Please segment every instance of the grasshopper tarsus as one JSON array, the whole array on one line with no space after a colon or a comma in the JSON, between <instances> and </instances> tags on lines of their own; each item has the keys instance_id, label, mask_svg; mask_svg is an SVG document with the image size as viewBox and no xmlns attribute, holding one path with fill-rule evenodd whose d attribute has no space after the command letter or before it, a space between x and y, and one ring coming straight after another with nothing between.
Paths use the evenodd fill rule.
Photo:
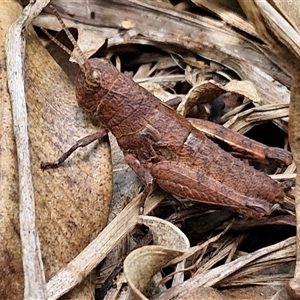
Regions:
<instances>
[{"instance_id":1,"label":"grasshopper tarsus","mask_svg":"<svg viewBox=\"0 0 300 300\"><path fill-rule=\"evenodd\" d=\"M42 170L50 169L54 169L60 167L67 158L77 149L82 146L77 146L78 142L74 145L57 160L53 162L41 162L40 166Z\"/></svg>"},{"instance_id":2,"label":"grasshopper tarsus","mask_svg":"<svg viewBox=\"0 0 300 300\"><path fill-rule=\"evenodd\" d=\"M43 171L47 169L52 169L57 168L63 163L61 162L58 160L59 161L51 162L42 162L40 163L40 167Z\"/></svg>"}]
</instances>

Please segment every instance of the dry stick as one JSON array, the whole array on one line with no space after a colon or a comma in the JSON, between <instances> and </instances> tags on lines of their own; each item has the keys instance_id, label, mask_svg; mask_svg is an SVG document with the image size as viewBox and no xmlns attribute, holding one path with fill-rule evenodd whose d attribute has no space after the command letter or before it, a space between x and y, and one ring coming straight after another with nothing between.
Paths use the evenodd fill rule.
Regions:
<instances>
[{"instance_id":1,"label":"dry stick","mask_svg":"<svg viewBox=\"0 0 300 300\"><path fill-rule=\"evenodd\" d=\"M24 66L25 40L23 35L23 31L48 3L48 0L36 1L31 0L29 4L23 11L18 20L11 26L7 32L6 41L7 69L8 86L11 97L14 129L18 160L19 184L19 188L20 202L19 206L20 222L20 231L22 247L22 251L24 278L24 299L46 299L45 278L38 237L35 220L35 205L32 180L32 176L30 168L29 142L27 126L27 116L23 73Z\"/></svg>"},{"instance_id":2,"label":"dry stick","mask_svg":"<svg viewBox=\"0 0 300 300\"><path fill-rule=\"evenodd\" d=\"M252 20L257 30L262 37L273 50L280 59L285 62L293 76L289 112L290 117L289 122L289 139L290 145L297 170L295 201L295 205L297 220L297 229L296 240L297 246L296 261L296 265L294 277L287 286L287 290L294 299L300 299L300 176L300 119L300 69L299 65L300 61L300 35L290 25L267 1L247 0L239 0L242 7L245 12Z\"/></svg>"},{"instance_id":3,"label":"dry stick","mask_svg":"<svg viewBox=\"0 0 300 300\"><path fill-rule=\"evenodd\" d=\"M47 288L48 300L53 300L57 299L69 291L83 280L111 251L120 241L124 237L132 230L139 220L140 198L142 196L138 196L130 202L114 220L104 228L104 229L85 249L64 268L59 271L47 284ZM164 197L160 192L156 191L147 198L144 209L145 214L149 213L152 209L156 207Z\"/></svg>"}]
</instances>

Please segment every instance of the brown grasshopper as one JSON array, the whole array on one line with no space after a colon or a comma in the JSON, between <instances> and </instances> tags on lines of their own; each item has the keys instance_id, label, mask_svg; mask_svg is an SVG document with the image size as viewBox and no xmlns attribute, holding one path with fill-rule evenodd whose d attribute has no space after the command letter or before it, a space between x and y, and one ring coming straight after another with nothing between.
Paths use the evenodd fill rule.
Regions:
<instances>
[{"instance_id":1,"label":"brown grasshopper","mask_svg":"<svg viewBox=\"0 0 300 300\"><path fill-rule=\"evenodd\" d=\"M54 163L41 163L42 169L58 167L77 147L82 147L93 141L106 135L109 131L115 136L128 164L136 173L145 185L142 199L145 200L154 181L164 190L175 195L192 200L229 207L249 217L259 218L270 213L271 202L282 201L284 194L281 185L273 180L267 175L252 168L223 150L199 131L186 119L177 113L128 77L118 71L107 59L101 58L86 59L56 11L54 12L78 53L76 60L80 67L76 84L76 92L78 104L84 113L91 115L96 114L102 127L98 132L81 140Z\"/></svg>"}]
</instances>

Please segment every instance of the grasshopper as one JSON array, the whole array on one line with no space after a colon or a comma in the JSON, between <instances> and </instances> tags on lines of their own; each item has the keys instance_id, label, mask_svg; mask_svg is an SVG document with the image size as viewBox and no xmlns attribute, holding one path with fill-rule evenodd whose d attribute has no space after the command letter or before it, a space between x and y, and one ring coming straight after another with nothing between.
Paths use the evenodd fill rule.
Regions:
<instances>
[{"instance_id":1,"label":"grasshopper","mask_svg":"<svg viewBox=\"0 0 300 300\"><path fill-rule=\"evenodd\" d=\"M223 150L198 130L185 118L163 103L157 98L114 67L110 61L104 58L98 58L86 59L69 31L56 11L53 11L77 51L76 60L80 67L76 82L76 94L78 105L86 115L96 115L102 128L98 132L79 141L68 151L61 156L56 162L41 163L43 169L58 167L76 148L84 146L105 135L110 131L116 138L119 146L123 152L125 160L143 182L144 188L142 199L143 203L150 191L152 185L155 181L163 190L183 198L201 202L226 206L248 217L259 218L270 213L271 203L283 201L284 193L281 185L262 172L256 170ZM62 48L66 51L70 54L70 50Z\"/></svg>"}]
</instances>

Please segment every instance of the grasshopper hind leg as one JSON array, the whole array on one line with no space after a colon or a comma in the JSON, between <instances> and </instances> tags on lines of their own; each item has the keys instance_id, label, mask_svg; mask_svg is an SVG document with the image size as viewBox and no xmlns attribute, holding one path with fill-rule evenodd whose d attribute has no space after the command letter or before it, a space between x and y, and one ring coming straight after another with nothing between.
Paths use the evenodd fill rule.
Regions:
<instances>
[{"instance_id":1,"label":"grasshopper hind leg","mask_svg":"<svg viewBox=\"0 0 300 300\"><path fill-rule=\"evenodd\" d=\"M146 199L151 191L154 181L154 179L151 174L149 170L145 169L138 159L136 159L136 157L130 154L125 154L124 157L126 162L133 170L138 176L141 180L144 186L144 188L140 201L140 209L138 213L143 214L144 210L144 206Z\"/></svg>"},{"instance_id":2,"label":"grasshopper hind leg","mask_svg":"<svg viewBox=\"0 0 300 300\"><path fill-rule=\"evenodd\" d=\"M248 196L243 194L224 184L185 164L180 162L162 161L153 165L151 169L151 173L160 187L167 192L174 194L180 197L200 202L224 206L232 209L248 217L257 218L257 219L270 214L271 203L266 200Z\"/></svg>"}]
</instances>

